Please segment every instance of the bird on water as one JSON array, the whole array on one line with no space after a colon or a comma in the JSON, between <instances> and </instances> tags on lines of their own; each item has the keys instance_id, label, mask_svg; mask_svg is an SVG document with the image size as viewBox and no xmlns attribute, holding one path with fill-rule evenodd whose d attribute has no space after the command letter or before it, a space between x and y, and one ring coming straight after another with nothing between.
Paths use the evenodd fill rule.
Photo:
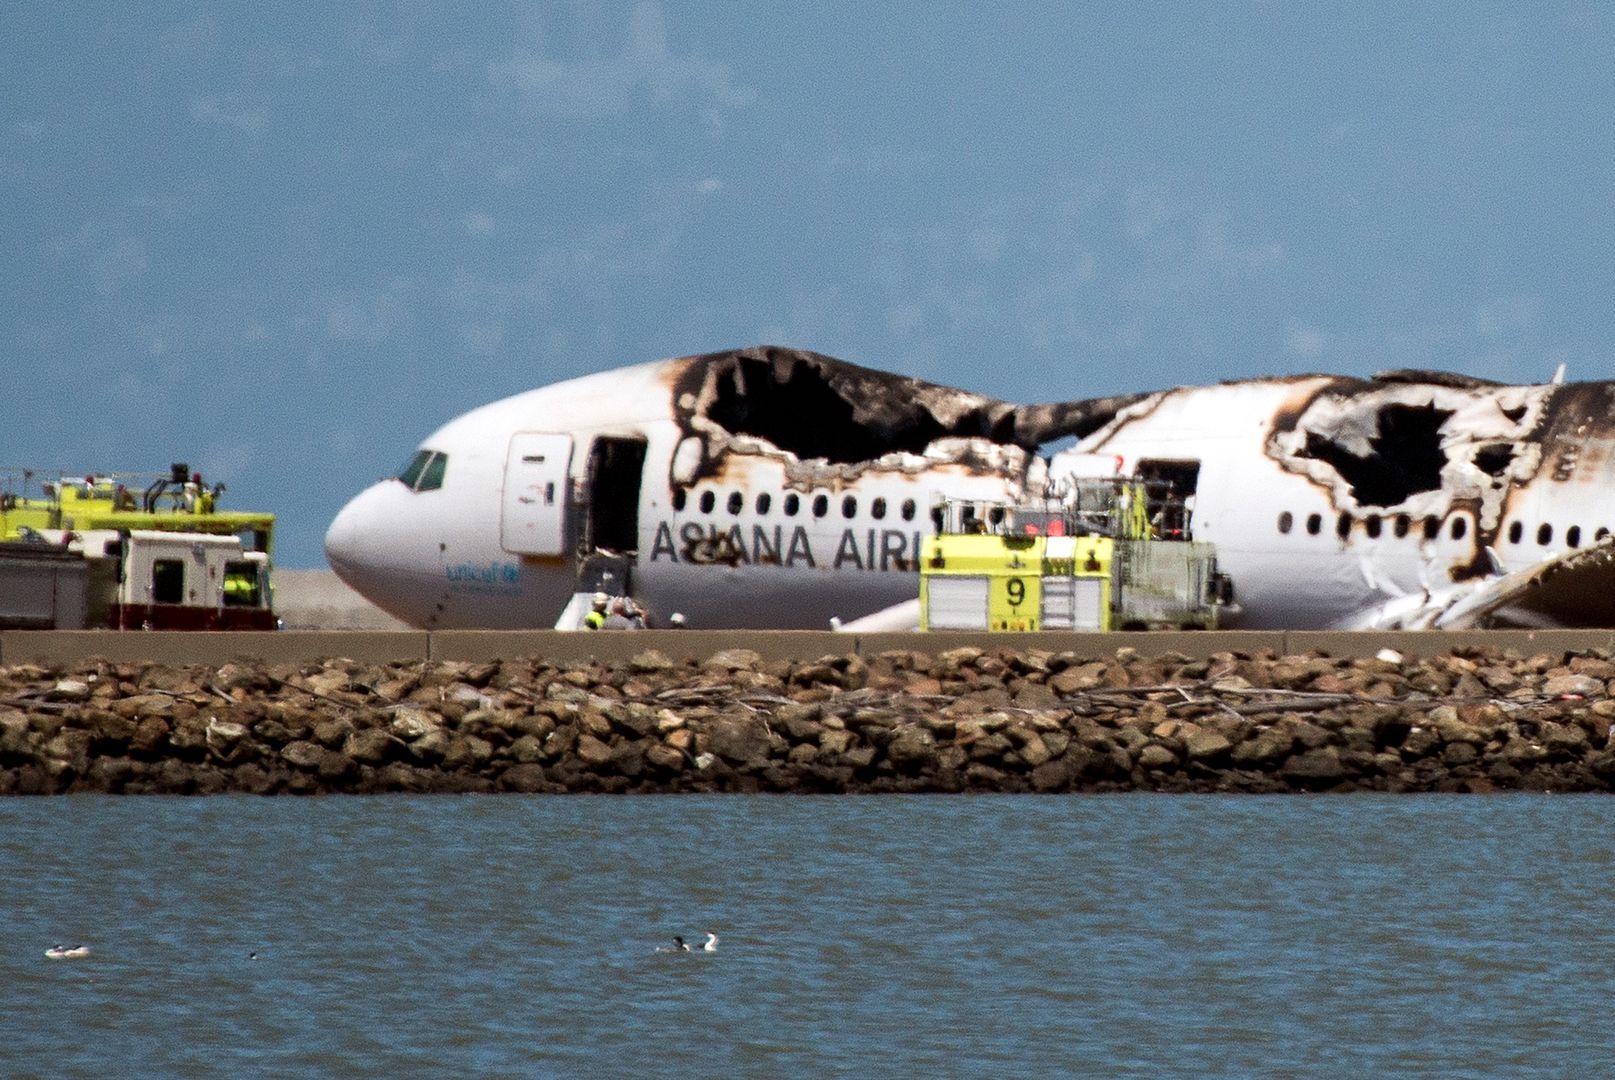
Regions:
<instances>
[{"instance_id":1,"label":"bird on water","mask_svg":"<svg viewBox=\"0 0 1615 1080\"><path fill-rule=\"evenodd\" d=\"M674 946L657 946L656 953L686 953L694 951L715 952L717 947L718 935L706 931L706 941L698 947L693 947L679 935L674 936Z\"/></svg>"},{"instance_id":2,"label":"bird on water","mask_svg":"<svg viewBox=\"0 0 1615 1080\"><path fill-rule=\"evenodd\" d=\"M58 944L45 951L45 957L52 959L64 959L83 958L90 956L90 950L87 946L81 945L70 947Z\"/></svg>"}]
</instances>

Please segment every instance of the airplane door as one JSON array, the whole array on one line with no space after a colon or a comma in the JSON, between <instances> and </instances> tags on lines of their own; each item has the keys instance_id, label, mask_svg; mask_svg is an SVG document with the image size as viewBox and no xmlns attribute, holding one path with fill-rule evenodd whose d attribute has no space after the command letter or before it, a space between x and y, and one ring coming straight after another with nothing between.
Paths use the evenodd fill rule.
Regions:
<instances>
[{"instance_id":1,"label":"airplane door","mask_svg":"<svg viewBox=\"0 0 1615 1080\"><path fill-rule=\"evenodd\" d=\"M572 439L569 435L523 432L514 435L510 441L504 480L500 543L504 549L515 554L556 556L565 554L565 518Z\"/></svg>"}]
</instances>

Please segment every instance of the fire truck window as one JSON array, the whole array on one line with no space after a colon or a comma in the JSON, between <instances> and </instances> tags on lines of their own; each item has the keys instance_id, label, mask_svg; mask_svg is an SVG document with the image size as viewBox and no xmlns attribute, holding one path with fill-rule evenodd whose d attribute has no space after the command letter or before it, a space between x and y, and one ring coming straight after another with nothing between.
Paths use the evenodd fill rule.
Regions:
<instances>
[{"instance_id":1,"label":"fire truck window","mask_svg":"<svg viewBox=\"0 0 1615 1080\"><path fill-rule=\"evenodd\" d=\"M415 490L421 492L440 489L443 485L447 456L440 453L434 453L423 471L419 482Z\"/></svg>"},{"instance_id":2,"label":"fire truck window","mask_svg":"<svg viewBox=\"0 0 1615 1080\"><path fill-rule=\"evenodd\" d=\"M232 607L259 607L258 573L254 563L243 561L227 562L222 583L224 605Z\"/></svg>"},{"instance_id":3,"label":"fire truck window","mask_svg":"<svg viewBox=\"0 0 1615 1080\"><path fill-rule=\"evenodd\" d=\"M180 604L184 602L185 586L185 570L183 560L156 560L153 565L152 578L152 602L156 604Z\"/></svg>"},{"instance_id":4,"label":"fire truck window","mask_svg":"<svg viewBox=\"0 0 1615 1080\"><path fill-rule=\"evenodd\" d=\"M397 478L408 488L414 489L419 478L428 461L433 457L433 452L428 450L419 450L397 474Z\"/></svg>"}]
</instances>

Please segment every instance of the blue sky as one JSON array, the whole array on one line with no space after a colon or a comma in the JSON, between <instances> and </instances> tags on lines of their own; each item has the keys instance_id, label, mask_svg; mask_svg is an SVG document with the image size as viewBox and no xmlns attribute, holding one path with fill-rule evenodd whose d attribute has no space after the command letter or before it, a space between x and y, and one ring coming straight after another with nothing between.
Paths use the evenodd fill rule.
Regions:
<instances>
[{"instance_id":1,"label":"blue sky","mask_svg":"<svg viewBox=\"0 0 1615 1080\"><path fill-rule=\"evenodd\" d=\"M1590 4L1132 4L826 3L756 6L645 1L537 5L7 4L0 12L0 347L6 373L0 466L158 470L179 459L230 485L228 505L280 513L279 563L320 566L323 529L346 498L395 467L439 423L482 402L571 376L644 360L771 341L1021 401L1064 399L1277 372L1441 367L1504 380L1613 377L1615 14Z\"/></svg>"}]
</instances>

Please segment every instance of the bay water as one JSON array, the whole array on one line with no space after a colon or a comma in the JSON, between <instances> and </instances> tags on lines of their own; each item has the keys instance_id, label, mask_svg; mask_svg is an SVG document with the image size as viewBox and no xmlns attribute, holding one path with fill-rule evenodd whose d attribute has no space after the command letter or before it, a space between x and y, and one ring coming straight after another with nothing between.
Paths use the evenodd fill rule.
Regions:
<instances>
[{"instance_id":1,"label":"bay water","mask_svg":"<svg viewBox=\"0 0 1615 1080\"><path fill-rule=\"evenodd\" d=\"M1615 1073L1614 799L1558 796L1122 796L623 796L56 798L0 801L0 1074L7 1077L1090 1076L1118 1077L1595 1076ZM716 932L716 952L658 953L677 934L695 942ZM85 959L46 960L53 944L89 946Z\"/></svg>"}]
</instances>

